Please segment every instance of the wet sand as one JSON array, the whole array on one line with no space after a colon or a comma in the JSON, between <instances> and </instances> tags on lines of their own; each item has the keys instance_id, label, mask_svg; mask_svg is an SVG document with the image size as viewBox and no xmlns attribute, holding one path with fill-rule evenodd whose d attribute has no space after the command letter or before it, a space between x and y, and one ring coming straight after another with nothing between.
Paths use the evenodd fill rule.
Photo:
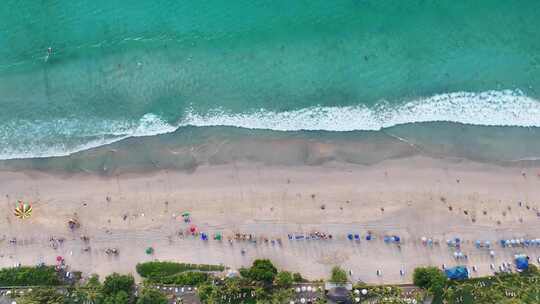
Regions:
<instances>
[{"instance_id":1,"label":"wet sand","mask_svg":"<svg viewBox=\"0 0 540 304\"><path fill-rule=\"evenodd\" d=\"M40 262L54 263L56 256L61 255L75 268L88 273L133 272L137 262L155 259L198 263L221 264L234 268L248 265L256 258L271 258L280 268L299 272L311 279L326 278L334 264L353 271L353 279L376 283L410 283L413 268L421 265L462 264L453 259L454 250L447 247L444 240L455 237L465 240L462 251L470 256L465 265L478 265L479 275L491 273L489 263L511 262L514 253L527 253L535 260L540 254L540 248L501 248L497 243L494 247L496 258L489 258L488 250L474 248L473 241L477 239L495 241L501 238L540 238L540 185L539 168L506 167L457 159L439 159L422 156L410 156L369 165L362 165L330 161L317 165L276 165L245 161L216 165L201 165L193 172L161 170L150 173L125 173L109 176L82 173L64 174L30 170L0 172L0 193L3 207L0 211L0 266L10 266L16 263L33 264ZM186 211L191 212L192 222L199 230L211 234L221 232L226 238L222 241L203 241L186 233L189 226L179 216ZM231 246L226 239L235 233L250 233L273 240L281 238L282 245L260 242L256 244L234 240ZM308 233L315 231L331 233L333 240L288 241L288 233ZM18 199L32 202L34 211L30 219L20 220L11 213ZM346 233L356 233L365 236L368 231L379 237L375 240L349 241ZM382 242L384 235L399 235L402 240L401 246ZM440 240L442 245L429 248L419 241L424 236ZM80 228L70 232L66 223L72 217L81 222ZM66 239L56 250L51 247L50 236ZM120 253L116 258L105 254L106 248L118 248ZM155 255L145 255L145 247L154 246ZM79 237L84 234L91 238L86 245ZM401 267L407 272L403 278L399 273ZM17 244L8 243L11 238L17 238ZM383 276L376 276L376 269L382 270ZM89 252L82 251L87 245L91 248Z\"/></svg>"}]
</instances>

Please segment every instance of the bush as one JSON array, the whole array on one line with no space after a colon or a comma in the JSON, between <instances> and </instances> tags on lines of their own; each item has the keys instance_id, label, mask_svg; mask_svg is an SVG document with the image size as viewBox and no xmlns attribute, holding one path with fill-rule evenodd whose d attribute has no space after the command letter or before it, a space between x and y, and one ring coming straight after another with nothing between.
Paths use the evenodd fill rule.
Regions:
<instances>
[{"instance_id":1,"label":"bush","mask_svg":"<svg viewBox=\"0 0 540 304\"><path fill-rule=\"evenodd\" d=\"M5 268L0 270L0 286L33 286L44 285L49 286L60 285L61 282L57 273L53 266L47 266L29 267L23 266L25 267Z\"/></svg>"},{"instance_id":2,"label":"bush","mask_svg":"<svg viewBox=\"0 0 540 304\"><path fill-rule=\"evenodd\" d=\"M331 277L330 281L334 283L346 283L348 279L347 277L347 273L344 270L337 266L336 266L332 268Z\"/></svg>"},{"instance_id":3,"label":"bush","mask_svg":"<svg viewBox=\"0 0 540 304\"><path fill-rule=\"evenodd\" d=\"M300 273L293 273L293 280L295 283L299 283L306 282L306 281L302 276Z\"/></svg>"},{"instance_id":4,"label":"bush","mask_svg":"<svg viewBox=\"0 0 540 304\"><path fill-rule=\"evenodd\" d=\"M263 283L269 285L273 282L275 277L277 273L277 268L273 265L271 261L267 259L261 259L259 260L255 260L252 265L247 271L243 270L240 272L243 276L255 281Z\"/></svg>"},{"instance_id":5,"label":"bush","mask_svg":"<svg viewBox=\"0 0 540 304\"><path fill-rule=\"evenodd\" d=\"M429 290L434 287L445 286L447 279L443 272L439 269L435 267L422 267L414 269L413 277L413 281L414 285L424 289Z\"/></svg>"},{"instance_id":6,"label":"bush","mask_svg":"<svg viewBox=\"0 0 540 304\"><path fill-rule=\"evenodd\" d=\"M146 278L155 277L162 277L174 275L183 272L196 270L201 271L223 271L225 266L217 265L193 264L180 263L163 261L154 261L150 262L141 263L137 264L136 269L137 273L142 277Z\"/></svg>"},{"instance_id":7,"label":"bush","mask_svg":"<svg viewBox=\"0 0 540 304\"><path fill-rule=\"evenodd\" d=\"M132 294L135 285L133 276L129 275L121 275L117 273L113 273L105 278L103 285L103 292L106 296L115 295L122 291L129 295Z\"/></svg>"},{"instance_id":8,"label":"bush","mask_svg":"<svg viewBox=\"0 0 540 304\"><path fill-rule=\"evenodd\" d=\"M168 302L166 296L162 293L154 289L148 288L147 289L143 289L140 296L137 300L136 304L167 304Z\"/></svg>"},{"instance_id":9,"label":"bush","mask_svg":"<svg viewBox=\"0 0 540 304\"><path fill-rule=\"evenodd\" d=\"M283 288L287 288L291 286L293 282L293 277L290 272L284 271L278 273L275 280L275 284L279 287Z\"/></svg>"}]
</instances>

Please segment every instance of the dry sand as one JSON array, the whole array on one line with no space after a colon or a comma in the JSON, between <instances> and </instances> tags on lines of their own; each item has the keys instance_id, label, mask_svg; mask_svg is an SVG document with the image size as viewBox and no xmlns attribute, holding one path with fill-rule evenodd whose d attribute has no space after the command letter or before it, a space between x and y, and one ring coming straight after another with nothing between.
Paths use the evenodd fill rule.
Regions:
<instances>
[{"instance_id":1,"label":"dry sand","mask_svg":"<svg viewBox=\"0 0 540 304\"><path fill-rule=\"evenodd\" d=\"M256 258L270 258L282 269L299 272L311 279L326 278L334 264L353 271L353 279L374 283L405 283L411 281L412 270L419 265L461 264L452 258L453 251L444 243L447 238L460 237L466 241L463 251L469 255L468 266L478 265L479 274L490 274L489 263L511 262L514 253L526 253L536 260L540 253L540 248L502 248L495 244L496 259L490 258L487 250L476 249L472 242L477 239L494 241L501 238L523 237L540 238L540 180L538 168L503 167L466 161L436 159L417 156L367 166L333 163L316 166L270 166L247 162L224 165L202 166L192 173L165 170L150 174L124 174L112 177L48 174L41 172L0 172L0 192L2 203L0 210L0 266L19 264L53 263L57 255L65 257L67 263L84 272L105 275L111 272L133 273L137 262L159 259L195 263L222 264L235 268L248 265ZM284 240L282 245L217 242L213 240L205 242L191 236L178 237L178 232L186 230L188 226L179 217L183 211L191 211L193 224L206 233L222 232L226 237L238 232ZM334 240L302 241L289 241L286 234L319 231L334 234ZM34 209L32 219L19 220L12 211L18 199L32 202ZM351 242L345 236L349 232L365 235L368 230L380 237L373 241ZM403 241L400 247L382 242L382 235L400 235ZM443 241L440 246L426 247L419 242L422 235ZM65 243L55 250L50 245L50 236L66 238ZM72 233L67 226L68 218L77 218L82 225ZM83 233L90 237L90 252L84 252L85 243L79 239ZM116 258L105 255L105 248L118 248L120 253ZM153 256L145 255L145 249L150 246L156 248ZM16 245L8 243L14 236L18 240ZM399 273L401 267L407 272L403 278ZM376 269L382 270L382 276L376 276Z\"/></svg>"}]
</instances>

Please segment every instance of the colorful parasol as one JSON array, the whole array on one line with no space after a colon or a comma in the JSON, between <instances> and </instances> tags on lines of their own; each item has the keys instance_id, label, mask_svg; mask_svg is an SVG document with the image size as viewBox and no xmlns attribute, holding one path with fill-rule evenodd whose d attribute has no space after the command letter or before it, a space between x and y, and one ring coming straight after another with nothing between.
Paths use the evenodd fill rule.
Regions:
<instances>
[{"instance_id":1,"label":"colorful parasol","mask_svg":"<svg viewBox=\"0 0 540 304\"><path fill-rule=\"evenodd\" d=\"M21 219L23 219L31 217L32 213L32 207L31 205L27 203L23 203L22 201L18 201L19 205L14 209L14 215Z\"/></svg>"}]
</instances>

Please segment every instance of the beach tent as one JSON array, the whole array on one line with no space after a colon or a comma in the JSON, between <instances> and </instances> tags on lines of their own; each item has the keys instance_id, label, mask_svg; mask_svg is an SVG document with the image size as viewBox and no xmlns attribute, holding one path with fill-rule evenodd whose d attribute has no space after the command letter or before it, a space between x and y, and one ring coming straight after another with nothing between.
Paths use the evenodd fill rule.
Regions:
<instances>
[{"instance_id":1,"label":"beach tent","mask_svg":"<svg viewBox=\"0 0 540 304\"><path fill-rule=\"evenodd\" d=\"M523 271L528 269L529 265L529 260L527 256L522 255L518 255L515 259L515 262L518 273L519 272Z\"/></svg>"},{"instance_id":2,"label":"beach tent","mask_svg":"<svg viewBox=\"0 0 540 304\"><path fill-rule=\"evenodd\" d=\"M27 203L23 203L22 201L17 202L19 203L17 207L14 210L14 215L19 218L22 219L28 218L31 217L32 213L32 207L31 205Z\"/></svg>"},{"instance_id":3,"label":"beach tent","mask_svg":"<svg viewBox=\"0 0 540 304\"><path fill-rule=\"evenodd\" d=\"M449 268L445 270L445 273L448 278L448 279L455 280L459 280L466 279L470 276L469 275L467 268L464 266L454 266L456 267Z\"/></svg>"}]
</instances>

